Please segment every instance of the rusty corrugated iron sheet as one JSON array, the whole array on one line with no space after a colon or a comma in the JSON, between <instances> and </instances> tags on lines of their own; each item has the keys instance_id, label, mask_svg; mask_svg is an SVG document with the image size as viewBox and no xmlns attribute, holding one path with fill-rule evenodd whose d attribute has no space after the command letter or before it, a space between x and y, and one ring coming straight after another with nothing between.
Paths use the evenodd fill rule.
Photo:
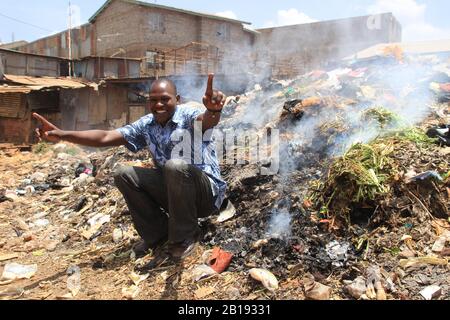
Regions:
<instances>
[{"instance_id":1,"label":"rusty corrugated iron sheet","mask_svg":"<svg viewBox=\"0 0 450 320\"><path fill-rule=\"evenodd\" d=\"M46 77L40 77L20 76L5 74L4 77L4 81L11 82L11 83L24 85L33 90L40 90L45 88L49 88L56 87L68 89L79 89L87 87L94 87L98 86L94 83L85 82L81 80L77 79Z\"/></svg>"},{"instance_id":2,"label":"rusty corrugated iron sheet","mask_svg":"<svg viewBox=\"0 0 450 320\"><path fill-rule=\"evenodd\" d=\"M5 85L1 86L0 84L0 94L3 93L21 93L25 94L29 93L34 90L33 89L29 87L25 86L11 86Z\"/></svg>"}]
</instances>

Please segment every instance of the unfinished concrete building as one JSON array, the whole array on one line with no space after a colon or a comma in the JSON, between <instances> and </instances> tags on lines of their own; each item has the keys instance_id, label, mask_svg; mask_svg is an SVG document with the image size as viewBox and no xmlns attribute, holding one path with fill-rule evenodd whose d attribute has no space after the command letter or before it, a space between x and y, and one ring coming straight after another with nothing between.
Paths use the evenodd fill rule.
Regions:
<instances>
[{"instance_id":1,"label":"unfinished concrete building","mask_svg":"<svg viewBox=\"0 0 450 320\"><path fill-rule=\"evenodd\" d=\"M76 59L90 56L142 58L141 75L154 77L176 75L206 74L210 72L226 74L247 74L254 73L270 77L283 78L290 77L311 69L323 66L328 62L338 60L350 54L377 44L401 41L401 26L391 13L281 27L251 30L246 26L251 23L242 21L145 2L132 0L109 0L90 18L88 23L71 31L70 36L67 30L58 34L32 42L19 49L26 52L69 58L69 38L71 38L72 57Z\"/></svg>"},{"instance_id":2,"label":"unfinished concrete building","mask_svg":"<svg viewBox=\"0 0 450 320\"><path fill-rule=\"evenodd\" d=\"M271 74L277 77L289 77L301 74L314 68L319 68L338 61L351 54L380 43L401 42L402 26L391 13L358 17L273 28L259 29L260 34L255 47L259 54L259 62L262 68L267 64L270 68Z\"/></svg>"},{"instance_id":3,"label":"unfinished concrete building","mask_svg":"<svg viewBox=\"0 0 450 320\"><path fill-rule=\"evenodd\" d=\"M223 56L235 55L235 52L252 46L256 33L243 27L247 22L144 2L131 0L109 0L89 19L89 23L71 31L72 57L75 59L90 56L144 58L143 73L148 75L195 74L221 71L220 66ZM21 51L69 58L69 34L67 30L58 34L32 42L20 48Z\"/></svg>"}]
</instances>

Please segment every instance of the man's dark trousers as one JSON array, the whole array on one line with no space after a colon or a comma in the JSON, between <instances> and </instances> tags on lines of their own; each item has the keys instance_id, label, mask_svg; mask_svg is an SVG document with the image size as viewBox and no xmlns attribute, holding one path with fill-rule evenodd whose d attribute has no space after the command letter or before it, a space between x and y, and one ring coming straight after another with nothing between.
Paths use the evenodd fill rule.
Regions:
<instances>
[{"instance_id":1,"label":"man's dark trousers","mask_svg":"<svg viewBox=\"0 0 450 320\"><path fill-rule=\"evenodd\" d=\"M198 235L198 218L208 217L217 211L214 202L210 181L205 173L196 167L178 159L168 161L164 166L152 169L126 166L121 166L115 171L114 178L116 185L125 198L137 232L149 246L153 246L166 239L173 243L178 243L188 240L194 240Z\"/></svg>"}]
</instances>

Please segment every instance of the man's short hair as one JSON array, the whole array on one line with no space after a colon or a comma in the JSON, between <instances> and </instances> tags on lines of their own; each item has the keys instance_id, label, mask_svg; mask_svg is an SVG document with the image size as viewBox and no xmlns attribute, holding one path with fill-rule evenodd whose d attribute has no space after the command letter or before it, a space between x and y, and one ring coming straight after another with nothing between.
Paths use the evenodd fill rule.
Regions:
<instances>
[{"instance_id":1,"label":"man's short hair","mask_svg":"<svg viewBox=\"0 0 450 320\"><path fill-rule=\"evenodd\" d=\"M174 90L175 96L177 96L177 88L175 84L172 80L165 78L161 78L163 79L158 79L156 80L152 83L151 88L156 85L162 84L164 83L168 85L169 87L171 86Z\"/></svg>"}]
</instances>

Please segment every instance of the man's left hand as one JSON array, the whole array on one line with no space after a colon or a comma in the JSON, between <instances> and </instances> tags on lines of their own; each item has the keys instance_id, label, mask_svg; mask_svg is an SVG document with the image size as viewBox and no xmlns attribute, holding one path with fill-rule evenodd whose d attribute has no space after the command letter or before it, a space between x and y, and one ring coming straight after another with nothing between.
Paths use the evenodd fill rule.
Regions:
<instances>
[{"instance_id":1,"label":"man's left hand","mask_svg":"<svg viewBox=\"0 0 450 320\"><path fill-rule=\"evenodd\" d=\"M214 90L213 87L214 74L209 74L208 79L207 88L205 94L203 98L203 103L204 105L209 111L214 112L221 112L223 108L226 101L226 96L220 91Z\"/></svg>"}]
</instances>

